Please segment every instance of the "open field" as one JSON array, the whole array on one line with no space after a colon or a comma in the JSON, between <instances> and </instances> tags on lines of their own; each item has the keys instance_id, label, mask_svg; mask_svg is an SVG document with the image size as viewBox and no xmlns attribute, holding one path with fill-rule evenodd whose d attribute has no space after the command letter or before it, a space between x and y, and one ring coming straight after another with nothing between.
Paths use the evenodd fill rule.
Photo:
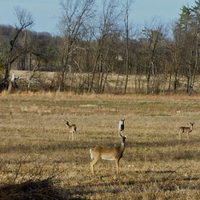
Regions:
<instances>
[{"instance_id":1,"label":"open field","mask_svg":"<svg viewBox=\"0 0 200 200\"><path fill-rule=\"evenodd\" d=\"M31 179L35 180L53 177L55 187L59 189L60 196L67 199L139 199L143 200L162 199L189 199L200 199L200 136L199 132L200 108L200 96L187 96L177 95L163 96L127 95L123 96L105 95L85 95L79 96L63 93L44 93L10 94L2 93L0 97L0 117L1 121L0 128L0 177L1 185L8 183L20 183ZM89 164L90 160L89 149L97 145L108 146L117 146L121 141L118 135L118 121L125 117L125 129L124 134L128 134L124 155L120 162L120 177L115 176L115 162L100 160L95 166L96 177L91 175ZM184 133L182 141L178 137L178 127L183 126L189 126L190 121L196 123L188 141ZM78 135L75 141L71 141L65 124L65 120L76 124Z\"/></svg>"},{"instance_id":2,"label":"open field","mask_svg":"<svg viewBox=\"0 0 200 200\"><path fill-rule=\"evenodd\" d=\"M38 71L35 72L22 70L12 70L9 74L15 74L16 78L16 84L18 85L17 90L25 91L29 90L34 91L39 91L43 90L47 91L51 90L58 91L58 85L60 73L56 72ZM170 79L170 76L166 74L161 74L155 78L151 77L149 85L149 93L154 94L168 94L172 93L181 94L187 94L187 87L188 81L187 77L181 76L181 74L178 78L178 82L176 91L173 90L175 78L173 75ZM68 92L72 91L72 92L77 94L81 94L88 91L88 87L91 83L90 81L92 74L84 73L67 73L66 76L65 88ZM113 73L109 73L104 86L104 92L101 91L101 93L114 94L123 94L124 90L124 86L126 81L125 79L125 75L121 75ZM147 86L147 77L144 75L128 75L128 82L126 94L146 94ZM200 94L200 77L198 74L195 78L195 83L193 87L193 94ZM93 92L99 93L99 82L96 76L96 80L94 81ZM28 90L28 84L30 87Z\"/></svg>"}]
</instances>

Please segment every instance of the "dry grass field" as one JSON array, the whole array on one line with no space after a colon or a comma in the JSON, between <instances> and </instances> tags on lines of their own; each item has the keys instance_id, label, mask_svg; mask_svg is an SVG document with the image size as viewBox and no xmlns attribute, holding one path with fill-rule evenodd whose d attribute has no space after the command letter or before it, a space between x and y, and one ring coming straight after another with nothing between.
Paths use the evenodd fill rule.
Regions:
<instances>
[{"instance_id":1,"label":"dry grass field","mask_svg":"<svg viewBox=\"0 0 200 200\"><path fill-rule=\"evenodd\" d=\"M165 200L169 199L188 200L200 199L200 127L199 123L200 117L200 96L190 96L176 95L164 96L126 95L122 96L106 95L75 95L64 93L33 93L13 94L1 93L0 98L0 117L1 121L0 128L0 186L22 183L31 180L44 180L48 178L52 178L54 186L59 193L60 199L118 199ZM123 157L120 162L120 175L116 177L116 169L115 162L102 160L95 165L96 176L92 176L90 170L90 161L89 149L97 145L106 146L117 146L122 141L118 135L118 121L125 117L125 127L124 134L127 135L126 148ZM184 133L182 141L178 137L179 126L189 126L190 121L196 123L188 141ZM70 140L67 128L64 124L66 120L77 125L77 137L75 141ZM0 189L0 199L20 199L9 194L2 194ZM43 199L52 199L45 195Z\"/></svg>"}]
</instances>

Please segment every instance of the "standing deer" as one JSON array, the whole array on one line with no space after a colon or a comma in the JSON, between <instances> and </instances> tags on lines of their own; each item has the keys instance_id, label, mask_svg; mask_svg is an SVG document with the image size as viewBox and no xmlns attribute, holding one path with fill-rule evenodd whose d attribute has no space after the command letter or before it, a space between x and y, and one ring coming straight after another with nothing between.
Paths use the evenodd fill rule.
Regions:
<instances>
[{"instance_id":1,"label":"standing deer","mask_svg":"<svg viewBox=\"0 0 200 200\"><path fill-rule=\"evenodd\" d=\"M179 128L179 138L182 139L182 133L185 133L183 132L187 133L187 139L189 139L189 133L192 132L194 124L193 122L190 122L190 127L185 127L183 126Z\"/></svg>"},{"instance_id":2,"label":"standing deer","mask_svg":"<svg viewBox=\"0 0 200 200\"><path fill-rule=\"evenodd\" d=\"M125 119L121 119L119 122L118 126L119 130L119 133L123 131L124 131L125 125L124 127L124 123Z\"/></svg>"},{"instance_id":3,"label":"standing deer","mask_svg":"<svg viewBox=\"0 0 200 200\"><path fill-rule=\"evenodd\" d=\"M76 125L75 124L71 124L71 126L67 120L66 122L66 126L68 126L69 130L69 132L72 136L72 140L74 140L74 132L76 135ZM69 134L69 138L70 140L70 136Z\"/></svg>"},{"instance_id":4,"label":"standing deer","mask_svg":"<svg viewBox=\"0 0 200 200\"><path fill-rule=\"evenodd\" d=\"M122 142L120 146L118 147L102 147L98 146L93 148L94 149L90 149L90 156L92 160L90 163L91 169L92 174L94 175L94 166L100 159L111 160L115 160L116 164L117 172L117 176L119 173L119 162L123 155L123 153L125 149L125 144L126 136L124 136L120 134L121 138L122 138Z\"/></svg>"}]
</instances>

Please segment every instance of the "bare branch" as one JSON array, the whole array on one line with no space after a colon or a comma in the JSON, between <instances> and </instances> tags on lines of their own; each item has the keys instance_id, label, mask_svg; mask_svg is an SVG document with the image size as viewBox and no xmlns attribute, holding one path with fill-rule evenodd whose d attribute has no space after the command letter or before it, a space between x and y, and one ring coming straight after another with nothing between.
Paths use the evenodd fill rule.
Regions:
<instances>
[{"instance_id":1,"label":"bare branch","mask_svg":"<svg viewBox=\"0 0 200 200\"><path fill-rule=\"evenodd\" d=\"M33 25L33 20L32 15L28 12L27 11L27 10L20 8L22 7L17 6L15 7L14 8L15 12L15 16L16 16L18 21L20 25L20 29L22 29L22 30L28 27L29 26Z\"/></svg>"}]
</instances>

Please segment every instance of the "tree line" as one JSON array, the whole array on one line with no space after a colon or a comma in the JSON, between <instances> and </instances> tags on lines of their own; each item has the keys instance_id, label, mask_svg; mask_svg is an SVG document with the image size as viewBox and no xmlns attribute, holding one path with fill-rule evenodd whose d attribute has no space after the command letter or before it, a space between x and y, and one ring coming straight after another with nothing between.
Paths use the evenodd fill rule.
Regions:
<instances>
[{"instance_id":1,"label":"tree line","mask_svg":"<svg viewBox=\"0 0 200 200\"><path fill-rule=\"evenodd\" d=\"M130 14L134 3L130 0L121 1L103 0L101 6L98 10L94 0L64 0L60 2L61 12L58 20L57 35L53 35L46 32L37 32L31 31L31 27L34 23L32 16L29 12L19 7L15 7L15 13L18 24L14 27L12 26L0 25L0 90L11 90L16 87L29 90L33 89L31 84L33 79L37 79L40 83L40 87L34 87L34 90L71 91L78 93L86 92L105 93L104 92L125 94L129 92L130 82L129 84L130 77L134 76L134 88L136 93L157 94L161 92L160 84L165 85L165 92L171 92L176 93L181 90L189 95L195 92L195 86L199 74L200 22L200 0L195 1L195 6L190 7L183 5L180 9L179 19L169 24L164 24L154 18L149 25L147 24L140 30L132 24ZM12 69L31 71L28 80L23 80L10 74ZM37 72L48 71L55 72L50 82L45 83ZM111 74L114 74L114 80L110 80ZM27 86L22 88L22 83ZM184 78L184 83L180 80Z\"/></svg>"}]
</instances>

